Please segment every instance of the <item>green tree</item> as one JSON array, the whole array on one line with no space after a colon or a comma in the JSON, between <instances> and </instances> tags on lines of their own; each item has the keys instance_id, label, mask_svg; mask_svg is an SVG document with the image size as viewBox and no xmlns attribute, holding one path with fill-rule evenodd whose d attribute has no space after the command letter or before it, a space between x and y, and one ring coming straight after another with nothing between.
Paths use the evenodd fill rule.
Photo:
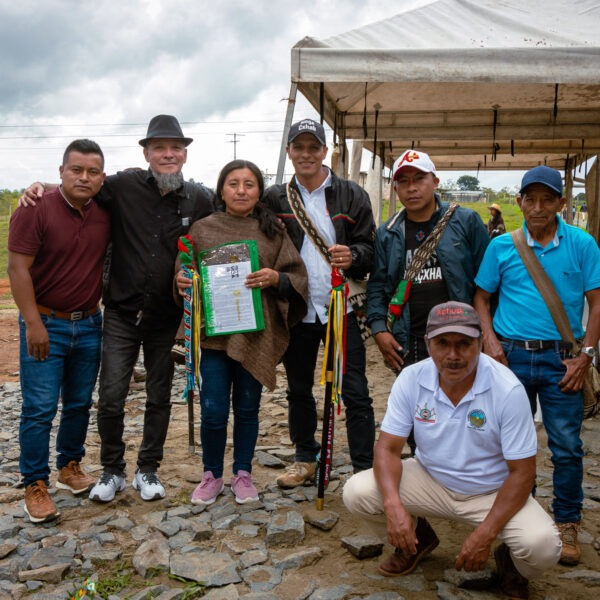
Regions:
<instances>
[{"instance_id":1,"label":"green tree","mask_svg":"<svg viewBox=\"0 0 600 600\"><path fill-rule=\"evenodd\" d=\"M479 190L480 183L477 177L469 175L461 175L457 180L457 184L458 188L462 191L475 191Z\"/></svg>"}]
</instances>

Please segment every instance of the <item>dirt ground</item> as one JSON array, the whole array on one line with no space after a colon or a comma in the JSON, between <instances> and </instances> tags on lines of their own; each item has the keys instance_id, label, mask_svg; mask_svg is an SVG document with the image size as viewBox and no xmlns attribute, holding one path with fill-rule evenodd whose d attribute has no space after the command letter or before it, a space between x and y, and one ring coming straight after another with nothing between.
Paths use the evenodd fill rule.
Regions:
<instances>
[{"instance_id":1,"label":"dirt ground","mask_svg":"<svg viewBox=\"0 0 600 600\"><path fill-rule=\"evenodd\" d=\"M311 580L322 586L348 584L353 586L355 595L396 590L408 600L438 598L436 582L442 580L444 569L453 569L455 557L468 531L464 526L431 520L441 540L440 547L422 563L422 571L427 583L425 589L406 589L400 579L379 577L375 568L380 558L359 561L342 548L340 543L341 537L370 533L369 529L346 512L341 501L339 482L333 481L328 491L325 508L339 514L339 523L328 533L307 525L303 547L320 547L324 557L316 564L294 572L287 572L281 585L276 589L282 598L296 598ZM600 586L563 578L575 570L600 571L600 557L592 545L593 540L600 536L600 503L586 500L590 508L584 512L584 540L581 564L576 569L557 566L541 581L532 582L530 598L534 600L550 599L595 600L600 597ZM185 505L201 473L200 448L193 457L188 451L186 406L176 403L174 409L160 474L167 490L168 498L165 503ZM283 393L263 400L259 445L262 449L291 448L287 433L287 414ZM0 382L18 381L18 334L17 313L15 309L0 309ZM376 348L372 345L368 350L368 373L378 423L383 416L388 393L394 376L383 366ZM103 514L108 507L86 502L81 508L64 511L60 527L67 531L88 528L91 520ZM128 514L134 522L141 522L145 514L162 508L156 503L143 503L129 486L110 507ZM93 474L99 474L99 441L94 422L88 435L86 465ZM273 483L279 471L257 465L253 473L260 491L266 491ZM538 472L548 477L552 468L544 443L544 434L541 428ZM343 414L336 423L336 451L341 452L346 444ZM139 439L127 439L127 462L133 470ZM7 490L3 488L1 502L20 502L22 490ZM142 413L141 403L128 401L128 418L136 418ZM123 541L124 558L130 558L135 550L131 539ZM587 456L586 468L598 472L598 456ZM314 503L304 502L297 505L300 512L314 510ZM550 494L539 494L540 502L548 509ZM231 444L227 445L226 472L230 471ZM586 480L597 490L598 480L588 473ZM503 597L496 590L495 597ZM0 299L3 294L0 281Z\"/></svg>"}]
</instances>

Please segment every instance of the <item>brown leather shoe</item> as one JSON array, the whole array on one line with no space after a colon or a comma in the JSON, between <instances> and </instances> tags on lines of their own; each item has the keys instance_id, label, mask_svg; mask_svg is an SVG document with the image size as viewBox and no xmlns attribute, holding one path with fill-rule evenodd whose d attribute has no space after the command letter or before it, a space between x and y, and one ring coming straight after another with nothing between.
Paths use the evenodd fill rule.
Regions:
<instances>
[{"instance_id":1,"label":"brown leather shoe","mask_svg":"<svg viewBox=\"0 0 600 600\"><path fill-rule=\"evenodd\" d=\"M47 487L44 481L40 480L26 486L25 495L25 500L24 509L32 523L40 523L56 519L60 514L48 492Z\"/></svg>"},{"instance_id":2,"label":"brown leather shoe","mask_svg":"<svg viewBox=\"0 0 600 600\"><path fill-rule=\"evenodd\" d=\"M496 562L500 589L505 595L515 599L525 599L529 598L528 580L519 573L513 563L508 546L503 542L494 550L494 556Z\"/></svg>"},{"instance_id":3,"label":"brown leather shoe","mask_svg":"<svg viewBox=\"0 0 600 600\"><path fill-rule=\"evenodd\" d=\"M408 555L398 548L385 560L379 566L379 571L386 576L402 576L410 574L424 557L435 549L439 544L439 540L431 526L425 518L418 517L415 533L418 540L416 546L417 552L413 555Z\"/></svg>"},{"instance_id":4,"label":"brown leather shoe","mask_svg":"<svg viewBox=\"0 0 600 600\"><path fill-rule=\"evenodd\" d=\"M90 490L95 483L95 479L90 476L82 470L79 463L73 460L68 463L67 465L60 469L56 486L58 488L68 490L76 495Z\"/></svg>"},{"instance_id":5,"label":"brown leather shoe","mask_svg":"<svg viewBox=\"0 0 600 600\"><path fill-rule=\"evenodd\" d=\"M559 562L564 565L571 566L575 566L580 562L581 550L578 542L579 522L575 522L573 523L556 523L562 543L562 548L561 555Z\"/></svg>"},{"instance_id":6,"label":"brown leather shoe","mask_svg":"<svg viewBox=\"0 0 600 600\"><path fill-rule=\"evenodd\" d=\"M293 488L314 480L316 467L314 461L313 463L305 462L295 462L286 472L279 476L276 480L277 485L282 488Z\"/></svg>"}]
</instances>

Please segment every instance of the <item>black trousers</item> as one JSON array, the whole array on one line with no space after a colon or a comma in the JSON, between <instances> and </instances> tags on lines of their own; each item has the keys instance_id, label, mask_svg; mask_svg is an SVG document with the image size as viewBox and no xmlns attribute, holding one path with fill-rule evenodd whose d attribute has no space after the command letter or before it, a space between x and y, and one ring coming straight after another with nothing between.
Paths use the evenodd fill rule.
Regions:
<instances>
[{"instance_id":1,"label":"black trousers","mask_svg":"<svg viewBox=\"0 0 600 600\"><path fill-rule=\"evenodd\" d=\"M106 471L117 474L123 474L125 470L125 443L123 439L125 410L125 401L128 393L130 379L142 344L144 352L144 364L147 372L146 385L146 401L142 441L138 454L137 466L142 471L157 471L163 456L163 448L169 424L171 407L170 401L174 364L170 354L177 326L170 327L145 319L137 326L115 310L105 309L104 319L103 346L99 386L98 427L101 440L101 463Z\"/></svg>"},{"instance_id":2,"label":"black trousers","mask_svg":"<svg viewBox=\"0 0 600 600\"><path fill-rule=\"evenodd\" d=\"M314 462L321 446L315 438L317 427L316 402L313 393L314 376L320 343L324 342L326 331L326 324L318 323L301 323L292 328L290 342L284 360L288 383L287 395L289 411L289 426L290 438L296 447L296 462ZM346 352L346 371L343 377L342 394L346 412L346 423L348 440L352 464L355 472L367 469L372 467L375 436L375 419L366 376L366 354L354 313L349 313L347 323Z\"/></svg>"}]
</instances>

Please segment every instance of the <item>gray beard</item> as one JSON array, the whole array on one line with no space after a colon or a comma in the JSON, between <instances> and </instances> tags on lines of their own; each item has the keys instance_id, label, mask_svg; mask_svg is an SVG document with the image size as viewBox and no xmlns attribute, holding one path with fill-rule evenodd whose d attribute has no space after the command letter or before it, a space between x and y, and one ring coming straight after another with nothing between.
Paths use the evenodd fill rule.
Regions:
<instances>
[{"instance_id":1,"label":"gray beard","mask_svg":"<svg viewBox=\"0 0 600 600\"><path fill-rule=\"evenodd\" d=\"M180 188L183 184L184 180L182 172L176 173L158 174L151 169L152 174L156 180L161 196Z\"/></svg>"}]
</instances>

